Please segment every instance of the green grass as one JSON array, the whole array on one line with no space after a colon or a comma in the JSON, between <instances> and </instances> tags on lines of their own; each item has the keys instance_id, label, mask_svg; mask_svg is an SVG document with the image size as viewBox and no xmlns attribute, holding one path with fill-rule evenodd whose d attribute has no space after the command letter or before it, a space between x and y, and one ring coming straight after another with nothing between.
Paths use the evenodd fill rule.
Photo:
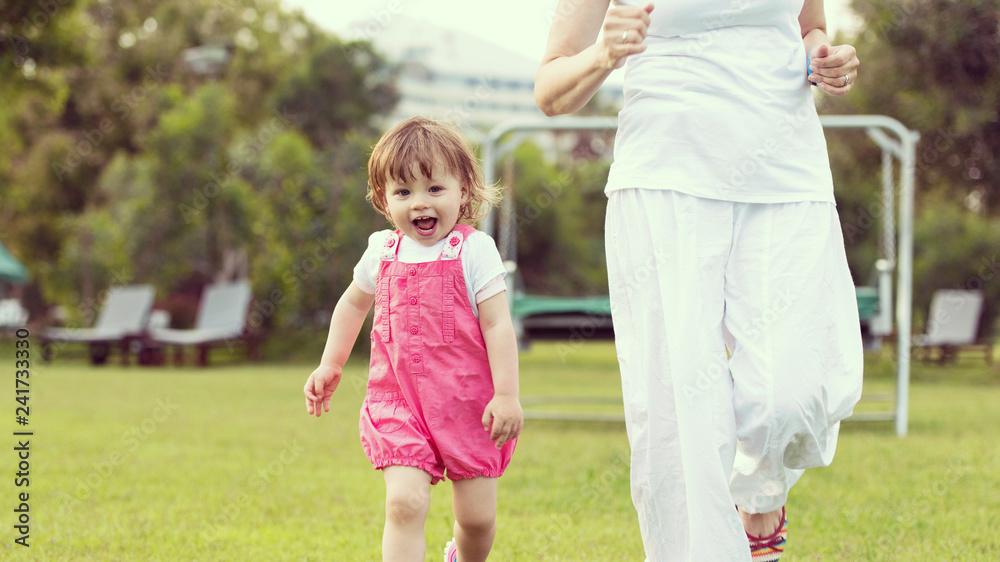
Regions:
<instances>
[{"instance_id":1,"label":"green grass","mask_svg":"<svg viewBox=\"0 0 1000 562\"><path fill-rule=\"evenodd\" d=\"M31 548L13 544L16 489L11 475L16 467L15 438L8 433L0 458L5 477L0 485L0 560L379 560L384 491L381 476L367 463L358 441L357 418L366 373L365 364L351 365L333 402L331 415L316 420L305 414L301 388L313 365L230 364L224 358L210 369L92 367L65 361L37 369L31 377ZM969 360L956 367L914 365L910 436L897 439L890 423L846 424L833 467L808 472L793 491L789 503L791 541L784 560L993 560L1000 556L1000 455L1000 369ZM499 532L492 560L642 561L642 549L628 487L628 446L621 424L528 421L509 471L500 482ZM522 394L621 395L612 344L600 342L576 346L565 343L538 344L521 356ZM451 537L450 485L435 486L427 524L428 560L439 560L440 547ZM9 376L0 393L8 430L14 432L13 344L0 341ZM891 362L886 355L869 358L867 389L891 390Z\"/></svg>"}]
</instances>

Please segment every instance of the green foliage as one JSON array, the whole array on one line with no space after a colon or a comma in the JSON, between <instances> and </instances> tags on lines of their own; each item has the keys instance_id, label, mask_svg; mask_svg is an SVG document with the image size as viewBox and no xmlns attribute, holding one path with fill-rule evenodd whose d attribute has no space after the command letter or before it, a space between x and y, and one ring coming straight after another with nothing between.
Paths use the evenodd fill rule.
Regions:
<instances>
[{"instance_id":1,"label":"green foliage","mask_svg":"<svg viewBox=\"0 0 1000 562\"><path fill-rule=\"evenodd\" d=\"M950 0L915 0L908 2L881 0L873 2L854 2L853 7L866 24L853 40L862 62L856 87L844 99L827 101L833 111L847 113L880 113L891 115L921 133L917 166L921 186L932 190L945 189L973 210L995 214L1000 212L1000 188L986 179L998 176L1000 161L995 156L1000 150L1000 129L997 125L1000 98L1000 2L993 0L954 2Z\"/></svg>"},{"instance_id":2,"label":"green foliage","mask_svg":"<svg viewBox=\"0 0 1000 562\"><path fill-rule=\"evenodd\" d=\"M984 293L984 312L980 326L980 335L992 337L992 327L998 312L996 303L1000 303L1000 263L997 258L1000 245L1000 218L984 219L957 206L941 202L941 194L927 194L920 209L916 223L914 246L914 302L929 304L914 311L917 318L925 317L934 291L938 289L960 289L979 290Z\"/></svg>"},{"instance_id":3,"label":"green foliage","mask_svg":"<svg viewBox=\"0 0 1000 562\"><path fill-rule=\"evenodd\" d=\"M0 211L5 243L24 256L35 284L49 302L68 305L71 322L85 321L82 303L99 298L109 284L155 283L160 304L184 312L205 283L249 271L254 282L261 328L312 321L318 311L329 310L347 283L370 230L382 224L364 201L364 158L375 138L369 120L391 109L396 101L394 69L364 42L346 44L318 29L299 12L287 14L276 0L197 0L190 2L83 0L75 2L0 2L0 97L0 144ZM229 61L204 75L186 62L190 47L221 45Z\"/></svg>"},{"instance_id":4,"label":"green foliage","mask_svg":"<svg viewBox=\"0 0 1000 562\"><path fill-rule=\"evenodd\" d=\"M997 244L995 219L1000 213L1000 185L991 180L1000 174L1000 127L997 122L1000 103L1000 0L979 0L956 2L949 0L878 0L852 3L863 24L855 37L838 37L834 42L854 44L861 63L856 84L849 95L841 98L822 96L821 109L824 113L887 114L920 133L916 165L917 208L914 275L914 309L917 319L926 313L934 289L967 287L969 280L975 279L984 260L991 259L990 244ZM872 284L882 214L879 148L860 132L828 132L830 152L849 261L857 284ZM1000 295L996 280L982 278L982 289L987 297L987 309L982 328L988 331L998 311L992 304Z\"/></svg>"},{"instance_id":5,"label":"green foliage","mask_svg":"<svg viewBox=\"0 0 1000 562\"><path fill-rule=\"evenodd\" d=\"M391 110L399 99L391 83L395 75L395 69L378 56L369 42L355 42L343 44L335 40L319 46L290 79L279 97L278 105L297 115L303 131L317 146L327 147L333 144L344 131L366 121L369 116Z\"/></svg>"},{"instance_id":6,"label":"green foliage","mask_svg":"<svg viewBox=\"0 0 1000 562\"><path fill-rule=\"evenodd\" d=\"M517 253L519 271L527 293L563 296L607 294L607 278L603 236L603 221L606 198L603 192L608 170L608 164L602 161L578 162L566 169L547 160L539 147L530 143L523 143L513 152L513 191L506 196L514 198L518 242Z\"/></svg>"},{"instance_id":7,"label":"green foliage","mask_svg":"<svg viewBox=\"0 0 1000 562\"><path fill-rule=\"evenodd\" d=\"M253 226L254 242L251 247L252 277L257 284L261 297L274 303L278 317L297 325L312 322L317 313L329 313L352 279L354 266L366 247L368 237L373 231L384 227L384 219L374 211L364 199L368 176L363 166L371 140L367 135L349 134L344 136L341 143L324 153L312 151L307 138L296 130L278 134L255 162L248 165L247 174L258 188L258 213Z\"/></svg>"}]
</instances>

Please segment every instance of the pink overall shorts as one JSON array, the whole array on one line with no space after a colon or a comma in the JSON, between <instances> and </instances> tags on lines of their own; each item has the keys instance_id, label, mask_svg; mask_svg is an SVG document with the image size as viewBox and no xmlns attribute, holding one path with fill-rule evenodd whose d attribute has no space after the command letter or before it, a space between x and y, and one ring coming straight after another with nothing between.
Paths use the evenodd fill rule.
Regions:
<instances>
[{"instance_id":1,"label":"pink overall shorts","mask_svg":"<svg viewBox=\"0 0 1000 562\"><path fill-rule=\"evenodd\" d=\"M470 306L460 256L463 241L476 230L468 225L458 225L446 238L445 247L437 261L411 264L399 262L396 257L402 234L398 231L388 238L383 250L377 282L373 330L371 334L371 359L367 394L360 411L360 436L365 453L376 469L392 466L410 466L429 472L433 485L446 477L456 480L482 476L499 477L508 465L515 446L514 439L497 451L482 425L481 418L494 390L485 344L478 321Z\"/></svg>"}]
</instances>

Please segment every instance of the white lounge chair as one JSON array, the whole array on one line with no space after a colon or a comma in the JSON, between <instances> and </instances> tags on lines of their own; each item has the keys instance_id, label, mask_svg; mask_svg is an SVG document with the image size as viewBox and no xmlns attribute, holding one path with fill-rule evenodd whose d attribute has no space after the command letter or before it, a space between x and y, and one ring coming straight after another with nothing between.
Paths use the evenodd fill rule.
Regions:
<instances>
[{"instance_id":1,"label":"white lounge chair","mask_svg":"<svg viewBox=\"0 0 1000 562\"><path fill-rule=\"evenodd\" d=\"M28 319L28 313L23 307L18 299L14 298L0 299L0 329L15 329L24 327Z\"/></svg>"},{"instance_id":2,"label":"white lounge chair","mask_svg":"<svg viewBox=\"0 0 1000 562\"><path fill-rule=\"evenodd\" d=\"M984 352L987 363L992 362L992 342L978 339L979 324L984 301L982 292L970 290L936 290L932 298L925 334L914 336L913 345L917 359L929 360L933 358L935 348L939 349L940 353L937 359L941 362L957 359L958 352L963 349L979 349Z\"/></svg>"},{"instance_id":3,"label":"white lounge chair","mask_svg":"<svg viewBox=\"0 0 1000 562\"><path fill-rule=\"evenodd\" d=\"M250 282L246 279L230 284L217 284L206 287L199 304L195 327L191 329L151 329L145 343L149 346L175 346L175 364L183 364L183 347L188 346L197 346L199 352L197 361L200 366L207 366L209 351L213 345L221 343L246 343L250 357L256 359L256 342L254 336L244 330L252 295Z\"/></svg>"},{"instance_id":4,"label":"white lounge chair","mask_svg":"<svg viewBox=\"0 0 1000 562\"><path fill-rule=\"evenodd\" d=\"M42 334L43 359L51 359L51 348L53 343L63 344L78 343L89 344L92 364L104 364L114 343L121 349L122 364L127 366L131 342L141 337L145 331L155 295L155 290L151 285L113 286L108 290L94 326L90 328L48 328Z\"/></svg>"}]
</instances>

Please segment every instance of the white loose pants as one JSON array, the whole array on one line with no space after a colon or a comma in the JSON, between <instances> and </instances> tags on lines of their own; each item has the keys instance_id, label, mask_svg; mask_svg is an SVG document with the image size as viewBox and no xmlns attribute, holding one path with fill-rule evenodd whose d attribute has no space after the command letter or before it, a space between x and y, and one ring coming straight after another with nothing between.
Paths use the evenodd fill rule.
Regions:
<instances>
[{"instance_id":1,"label":"white loose pants","mask_svg":"<svg viewBox=\"0 0 1000 562\"><path fill-rule=\"evenodd\" d=\"M835 205L822 202L755 204L703 199L668 190L625 189L611 193L605 224L611 303L631 451L631 487L647 557L651 561L749 561L749 546L734 504L751 513L771 512L785 505L788 491L806 468L829 465L834 455L840 420L850 415L861 394L863 361L857 304Z\"/></svg>"}]
</instances>

